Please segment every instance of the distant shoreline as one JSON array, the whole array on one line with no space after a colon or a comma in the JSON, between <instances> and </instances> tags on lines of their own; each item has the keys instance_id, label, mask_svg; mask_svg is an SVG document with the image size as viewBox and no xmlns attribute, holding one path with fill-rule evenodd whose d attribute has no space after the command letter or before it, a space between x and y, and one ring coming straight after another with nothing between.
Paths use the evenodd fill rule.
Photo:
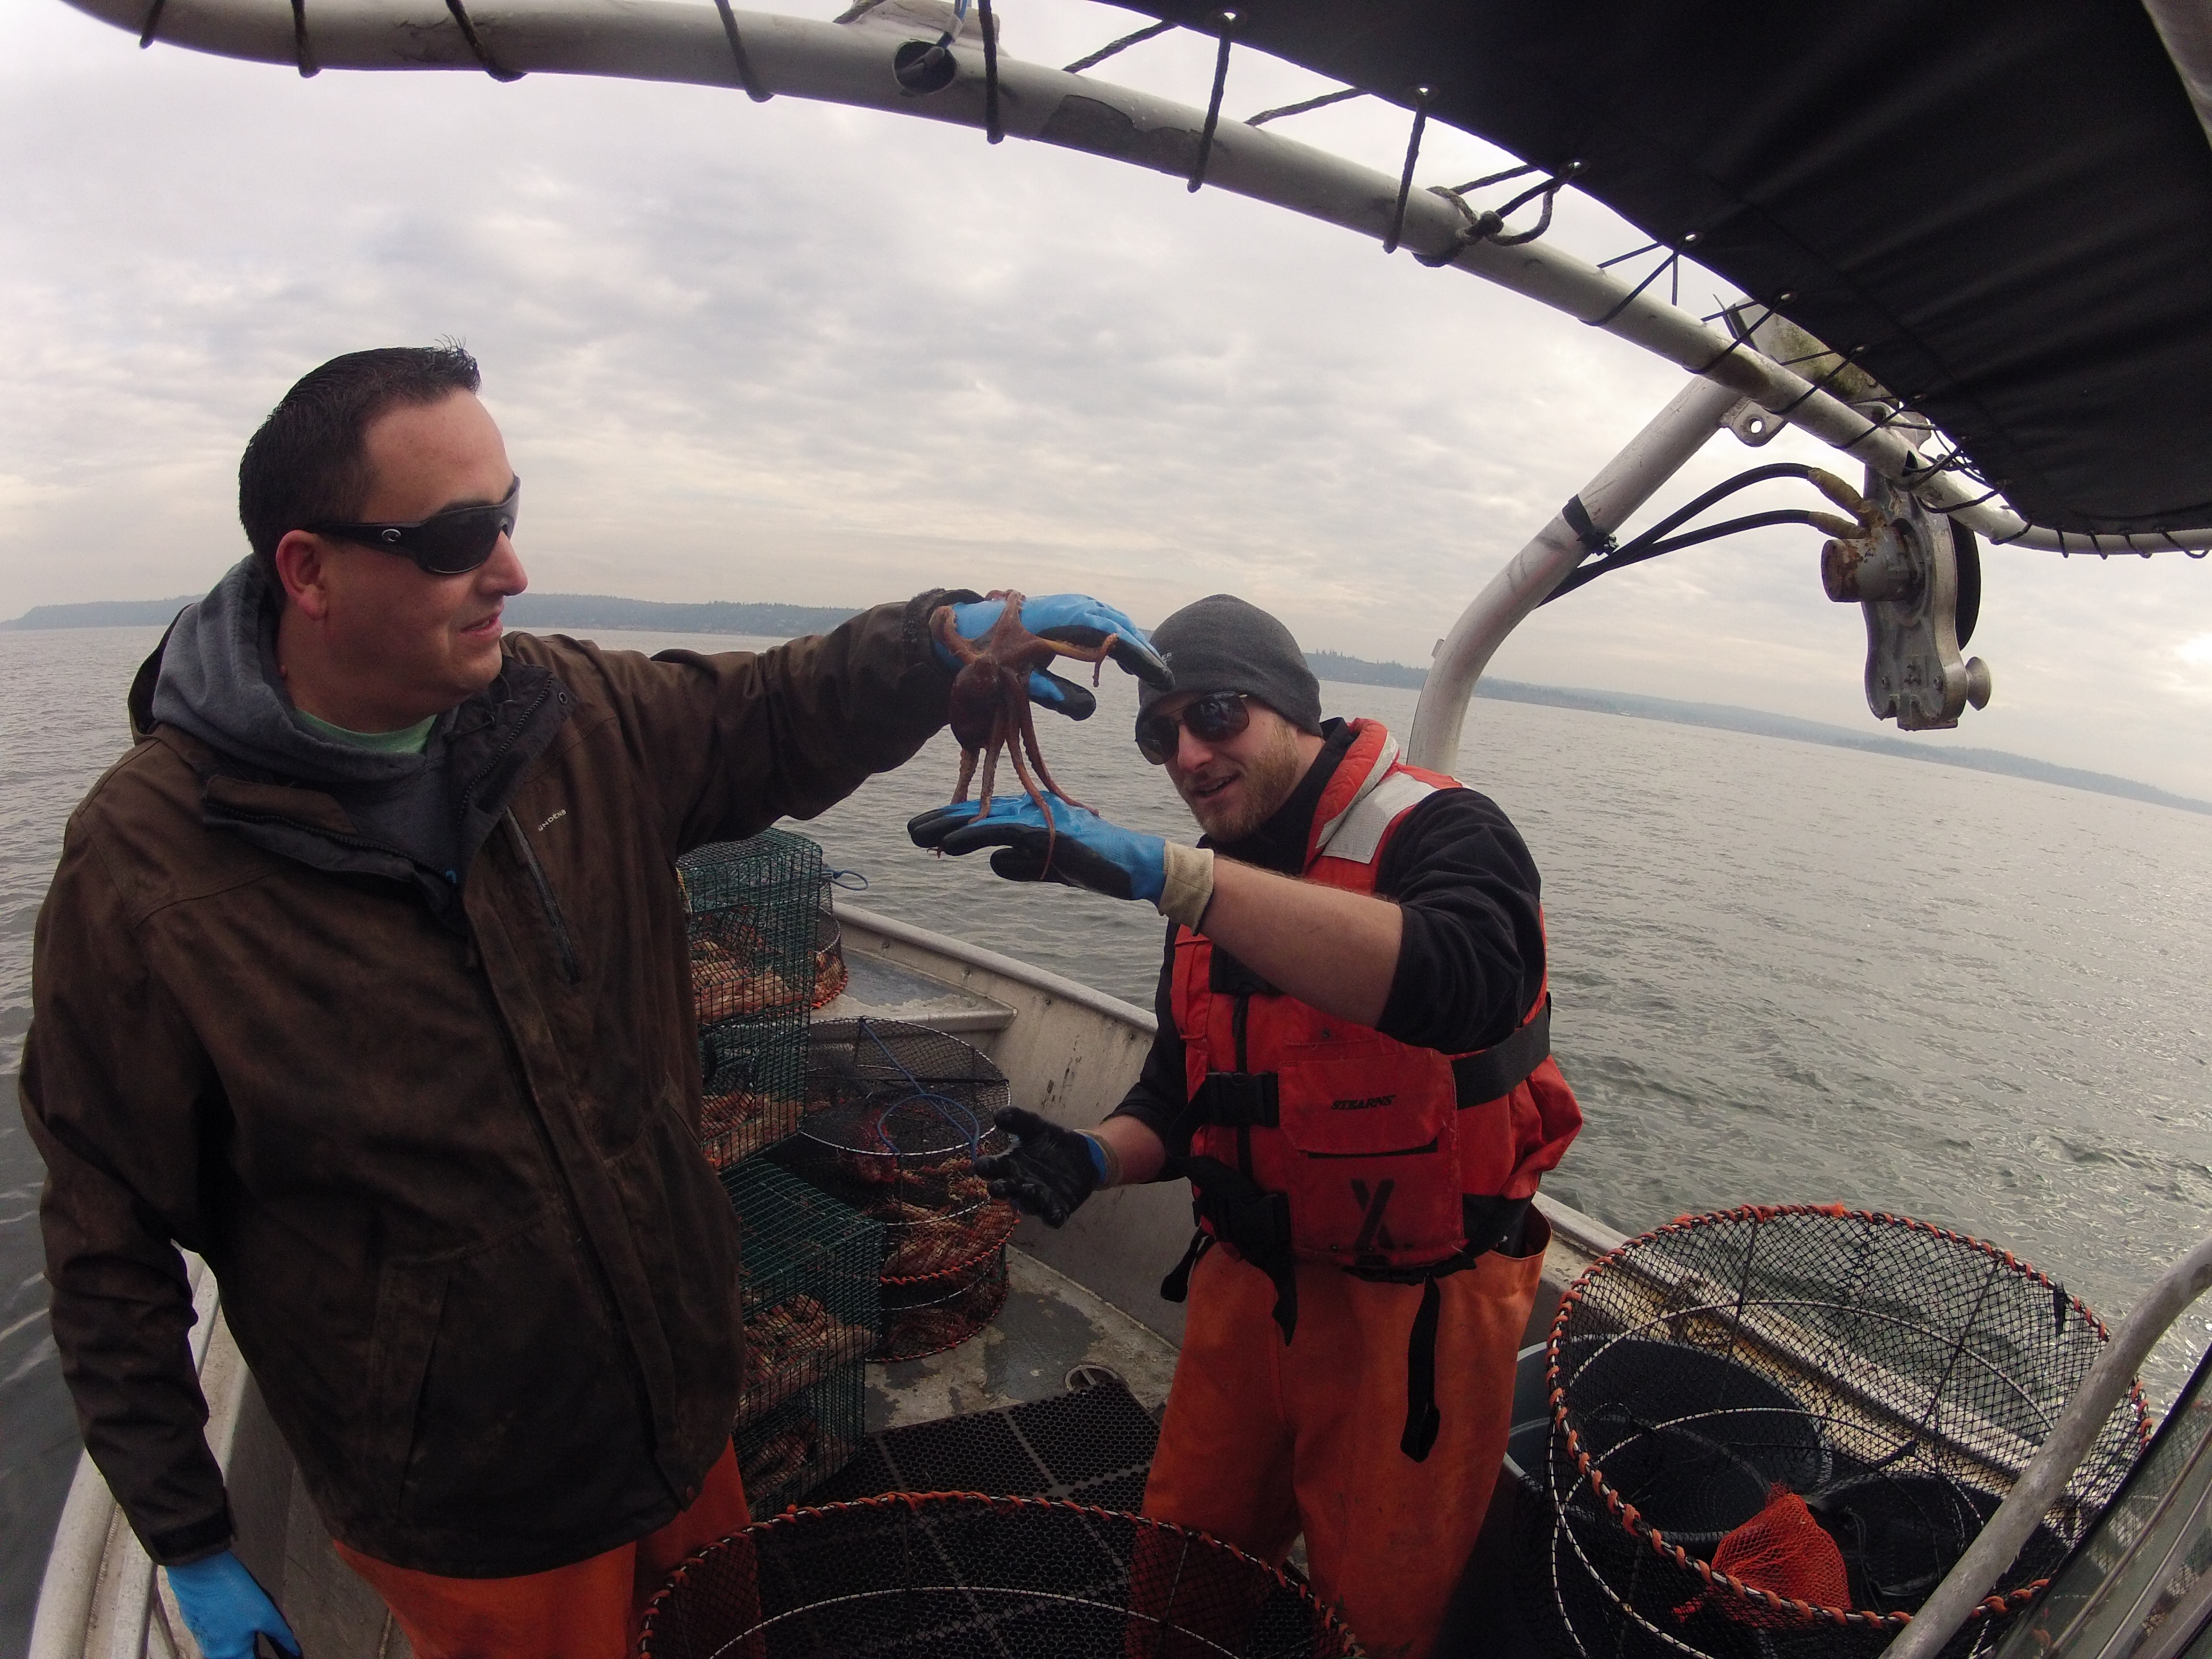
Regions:
<instances>
[{"instance_id":1,"label":"distant shoreline","mask_svg":"<svg viewBox=\"0 0 2212 1659\"><path fill-rule=\"evenodd\" d=\"M2185 797L2138 781L1985 749L1949 749L1911 742L1881 731L1863 731L1747 708L1614 692L1486 679L1478 684L1478 697L1665 721L1851 750L2033 781L2212 817L2212 803ZM727 602L687 604L641 600L611 596L532 592L508 600L506 618L515 626L534 629L586 628L787 637L826 631L858 612L849 608ZM170 599L40 605L0 624L0 632L112 626L163 626L198 594ZM1313 651L1307 657L1319 678L1337 683L1420 689L1426 670L1394 662L1376 662L1328 651Z\"/></svg>"}]
</instances>

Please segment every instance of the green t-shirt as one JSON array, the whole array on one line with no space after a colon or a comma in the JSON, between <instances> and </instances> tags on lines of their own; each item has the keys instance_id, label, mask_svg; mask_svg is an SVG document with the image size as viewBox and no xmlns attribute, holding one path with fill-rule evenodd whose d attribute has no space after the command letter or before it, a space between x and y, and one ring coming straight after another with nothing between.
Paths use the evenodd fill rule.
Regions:
<instances>
[{"instance_id":1,"label":"green t-shirt","mask_svg":"<svg viewBox=\"0 0 2212 1659\"><path fill-rule=\"evenodd\" d=\"M295 707L294 713L311 731L333 740L376 752L399 754L421 754L426 749L436 717L428 717L410 726L394 731L370 732L355 731L328 722Z\"/></svg>"}]
</instances>

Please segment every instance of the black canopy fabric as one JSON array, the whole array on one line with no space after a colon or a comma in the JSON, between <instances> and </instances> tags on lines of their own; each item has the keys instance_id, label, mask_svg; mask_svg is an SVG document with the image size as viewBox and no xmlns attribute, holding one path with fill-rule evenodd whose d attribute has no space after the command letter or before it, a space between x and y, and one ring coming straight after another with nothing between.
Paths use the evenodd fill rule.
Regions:
<instances>
[{"instance_id":1,"label":"black canopy fabric","mask_svg":"<svg viewBox=\"0 0 2212 1659\"><path fill-rule=\"evenodd\" d=\"M1689 254L1857 362L1931 418L2023 514L2052 528L2110 533L2212 526L2212 149L2148 15L2132 0L1250 0L1236 7L1235 40L1411 107L1416 87L1431 88L1430 119L1447 121L1554 172L1580 161L1574 183L1657 240ZM1218 8L1139 3L1132 8L1211 33L1222 27Z\"/></svg>"}]
</instances>

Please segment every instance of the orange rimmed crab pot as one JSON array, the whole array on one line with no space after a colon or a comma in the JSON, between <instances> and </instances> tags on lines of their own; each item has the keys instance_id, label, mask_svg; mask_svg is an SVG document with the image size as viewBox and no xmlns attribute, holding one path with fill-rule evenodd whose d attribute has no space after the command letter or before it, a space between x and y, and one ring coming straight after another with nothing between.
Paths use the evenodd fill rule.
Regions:
<instances>
[{"instance_id":1,"label":"orange rimmed crab pot","mask_svg":"<svg viewBox=\"0 0 2212 1659\"><path fill-rule=\"evenodd\" d=\"M841 1659L1131 1659L1134 1656L1235 1656L1238 1659L1335 1659L1359 1653L1352 1634L1292 1577L1203 1534L1142 1517L1058 1500L943 1493L896 1494L786 1512L702 1550L677 1570L647 1609L637 1651L647 1659L779 1659L781 1655L836 1655Z\"/></svg>"},{"instance_id":2,"label":"orange rimmed crab pot","mask_svg":"<svg viewBox=\"0 0 2212 1659\"><path fill-rule=\"evenodd\" d=\"M1549 1437L1528 1478L1542 1490L1548 1524L1531 1530L1515 1573L1517 1604L1543 1607L1568 1647L1622 1659L1876 1655L1911 1618L1996 1510L2110 1338L2093 1312L2052 1279L1998 1246L1910 1218L1835 1206L1754 1206L1677 1219L1604 1256L1568 1288L1546 1347ZM1954 1644L1964 1654L2027 1605L2116 1491L2149 1437L2148 1413L2138 1389L2110 1415L2072 1482Z\"/></svg>"}]
</instances>

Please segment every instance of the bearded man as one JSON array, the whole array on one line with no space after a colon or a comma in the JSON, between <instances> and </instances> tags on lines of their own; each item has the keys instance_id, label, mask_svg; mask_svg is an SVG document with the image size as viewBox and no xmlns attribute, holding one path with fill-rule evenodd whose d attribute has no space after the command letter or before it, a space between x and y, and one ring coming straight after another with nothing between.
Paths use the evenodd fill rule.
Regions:
<instances>
[{"instance_id":1,"label":"bearded man","mask_svg":"<svg viewBox=\"0 0 2212 1659\"><path fill-rule=\"evenodd\" d=\"M1534 860L1497 805L1447 776L1407 766L1378 721L1322 720L1318 684L1287 629L1243 599L1218 594L1178 611L1152 634L1175 684L1141 691L1136 744L1165 773L1205 834L1196 847L1134 833L1054 799L1054 844L1029 800L939 807L909 826L916 842L957 854L993 846L993 868L1013 879L1048 878L1156 905L1170 920L1157 1000L1158 1035L1135 1085L1106 1122L1081 1133L1017 1109L1000 1115L1017 1148L977 1164L996 1192L1057 1226L1098 1188L1188 1177L1199 1231L1162 1293L1188 1303L1186 1330L1144 1510L1279 1562L1303 1534L1313 1584L1377 1659L1425 1654L1476 1538L1505 1451L1516 1349L1533 1305L1549 1230L1531 1200L1581 1125L1576 1101L1549 1054L1545 938Z\"/></svg>"}]
</instances>

